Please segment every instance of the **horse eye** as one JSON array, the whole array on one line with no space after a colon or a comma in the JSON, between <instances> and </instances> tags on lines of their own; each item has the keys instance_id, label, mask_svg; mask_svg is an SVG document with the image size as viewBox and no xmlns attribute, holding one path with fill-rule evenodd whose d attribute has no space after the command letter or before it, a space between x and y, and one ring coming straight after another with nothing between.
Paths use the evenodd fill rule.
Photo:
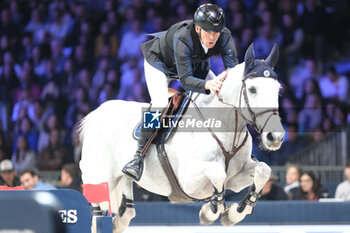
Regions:
<instances>
[{"instance_id":1,"label":"horse eye","mask_svg":"<svg viewBox=\"0 0 350 233\"><path fill-rule=\"evenodd\" d=\"M255 87L251 87L250 86L249 91L251 94L256 94L257 92Z\"/></svg>"}]
</instances>

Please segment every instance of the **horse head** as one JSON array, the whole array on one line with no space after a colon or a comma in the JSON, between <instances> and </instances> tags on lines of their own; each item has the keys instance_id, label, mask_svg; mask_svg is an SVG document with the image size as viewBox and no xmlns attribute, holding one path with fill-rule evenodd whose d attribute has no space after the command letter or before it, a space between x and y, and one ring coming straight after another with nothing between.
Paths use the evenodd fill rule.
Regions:
<instances>
[{"instance_id":1,"label":"horse head","mask_svg":"<svg viewBox=\"0 0 350 233\"><path fill-rule=\"evenodd\" d=\"M245 117L254 127L257 131L261 133L262 143L265 149L271 150L275 150L279 149L283 141L285 133L281 123L280 117L278 113L278 103L279 91L281 86L277 80L277 74L273 71L274 67L277 63L279 55L279 52L277 44L274 45L268 57L264 60L255 59L253 43L251 44L247 50L245 56L245 64L242 82L242 91L241 102L244 103L243 112Z\"/></svg>"},{"instance_id":2,"label":"horse head","mask_svg":"<svg viewBox=\"0 0 350 233\"><path fill-rule=\"evenodd\" d=\"M245 56L245 62L230 70L220 93L223 101L236 108L242 117L256 129L261 135L263 147L269 150L276 150L280 148L284 138L285 132L282 126L278 112L278 101L279 91L281 86L277 80L277 75L273 69L278 60L279 54L278 46L275 44L268 57L264 60L255 59L254 48L252 43L247 50ZM242 80L237 79L238 73L242 76Z\"/></svg>"}]
</instances>

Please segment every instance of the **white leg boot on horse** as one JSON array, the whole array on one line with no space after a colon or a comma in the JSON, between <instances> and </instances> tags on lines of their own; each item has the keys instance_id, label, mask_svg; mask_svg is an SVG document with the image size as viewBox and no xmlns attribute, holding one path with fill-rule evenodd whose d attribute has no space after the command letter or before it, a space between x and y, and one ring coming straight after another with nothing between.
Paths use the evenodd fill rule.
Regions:
<instances>
[{"instance_id":1,"label":"white leg boot on horse","mask_svg":"<svg viewBox=\"0 0 350 233\"><path fill-rule=\"evenodd\" d=\"M220 214L225 210L225 202L224 195L225 193L224 188L224 184L226 177L226 173L224 167L219 163L211 163L205 171L206 176L207 176L213 185L213 194L208 204L203 205L200 211L199 216L201 224L208 225L212 224L215 220L219 218ZM212 166L216 164L218 166Z\"/></svg>"},{"instance_id":2,"label":"white leg boot on horse","mask_svg":"<svg viewBox=\"0 0 350 233\"><path fill-rule=\"evenodd\" d=\"M255 205L260 195L259 193L268 180L270 176L271 172L271 168L265 163L256 161L255 163L255 167L253 167L254 171L252 175L252 180L253 184L251 185L249 190L246 195L243 199L239 204L235 203L226 208L221 217L221 224L226 226L230 226L234 225L238 223L244 219L246 215L252 214ZM245 177L245 180L249 175L246 170L236 175L232 181L239 180ZM247 184L242 184L241 189L231 189L238 193L242 189L248 186Z\"/></svg>"},{"instance_id":3,"label":"white leg boot on horse","mask_svg":"<svg viewBox=\"0 0 350 233\"><path fill-rule=\"evenodd\" d=\"M113 219L113 233L120 233L124 231L128 226L132 218L133 219L136 215L136 213L134 208L133 191L133 181L127 177L123 177L122 181L121 179L122 185L122 190L121 200L117 203L119 204L118 208L118 212Z\"/></svg>"}]
</instances>

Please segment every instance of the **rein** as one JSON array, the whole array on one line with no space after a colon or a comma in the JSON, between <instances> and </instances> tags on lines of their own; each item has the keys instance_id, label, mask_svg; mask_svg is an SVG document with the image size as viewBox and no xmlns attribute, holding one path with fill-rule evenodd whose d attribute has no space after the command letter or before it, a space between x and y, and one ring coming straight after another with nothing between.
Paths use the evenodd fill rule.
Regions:
<instances>
[{"instance_id":1,"label":"rein","mask_svg":"<svg viewBox=\"0 0 350 233\"><path fill-rule=\"evenodd\" d=\"M225 170L226 172L228 168L228 164L231 159L245 144L247 140L248 136L248 132L246 132L245 138L244 138L242 143L238 146L234 145L236 144L236 134L235 134L233 142L231 151L229 152L226 150L222 142L213 131L210 127L207 127L207 129L211 134L214 139L215 139L223 153L225 157ZM198 106L194 100L190 99L190 100L193 104L194 105L197 112L202 120L205 121L205 118L200 110ZM238 121L237 110L235 116L236 123L235 126L235 130L237 130L237 123Z\"/></svg>"},{"instance_id":2,"label":"rein","mask_svg":"<svg viewBox=\"0 0 350 233\"><path fill-rule=\"evenodd\" d=\"M241 136L236 137L238 132L238 113L247 123L251 124L258 133L262 133L264 129L271 117L275 115L279 115L277 108L272 108L262 111L258 113L255 113L250 106L248 97L246 87L245 81L254 73L248 73L242 80L242 85L240 91L239 102L239 106L237 107L232 104L225 102L219 93L215 93L218 98L219 102L225 105L232 107L235 111L235 133L232 145L231 151L227 151L224 146L221 140L217 136L213 130L209 127L206 128L211 134L216 141L225 157L225 170L227 171L229 162L233 157L245 144L247 140L248 136L248 131L246 134L241 144L237 145L238 138ZM262 128L260 130L256 122L258 117L264 114L271 112L271 113L265 122ZM241 108L241 99L243 93L244 100L247 106L248 111L251 119L249 119L242 113ZM197 97L193 99L188 96L188 97L194 106L201 119L206 120L195 101L199 95ZM227 75L220 79L221 82L224 82L227 76ZM239 132L241 133L243 127Z\"/></svg>"}]
</instances>

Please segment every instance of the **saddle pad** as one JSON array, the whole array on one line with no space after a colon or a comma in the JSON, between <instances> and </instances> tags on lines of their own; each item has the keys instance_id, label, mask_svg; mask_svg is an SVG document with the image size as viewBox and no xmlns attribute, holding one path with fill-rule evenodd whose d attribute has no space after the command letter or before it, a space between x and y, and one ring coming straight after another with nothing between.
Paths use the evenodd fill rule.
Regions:
<instances>
[{"instance_id":1,"label":"saddle pad","mask_svg":"<svg viewBox=\"0 0 350 233\"><path fill-rule=\"evenodd\" d=\"M181 120L182 115L188 107L190 100L187 95L183 98L183 99L179 108L173 115L173 118L170 120L175 123L170 125L172 126L168 128L167 129L166 131L159 140L160 143L166 143L166 142L174 129L175 129L174 125L178 125L176 123L180 120ZM133 138L136 140L140 139L139 138L142 125L142 119L136 126L133 131ZM157 140L155 140L151 143L155 144Z\"/></svg>"}]
</instances>

